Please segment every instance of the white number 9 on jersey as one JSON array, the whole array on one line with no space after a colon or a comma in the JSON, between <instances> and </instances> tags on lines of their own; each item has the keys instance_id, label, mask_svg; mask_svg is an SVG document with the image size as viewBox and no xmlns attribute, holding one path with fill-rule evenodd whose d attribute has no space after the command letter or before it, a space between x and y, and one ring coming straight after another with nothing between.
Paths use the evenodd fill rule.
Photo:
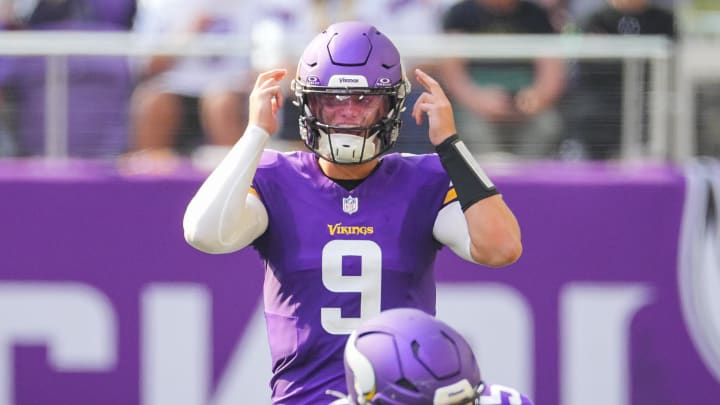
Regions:
<instances>
[{"instance_id":1,"label":"white number 9 on jersey","mask_svg":"<svg viewBox=\"0 0 720 405\"><path fill-rule=\"evenodd\" d=\"M341 293L355 292L360 294L360 317L342 317L341 308L329 307L321 307L321 324L328 333L335 334L349 334L364 320L380 313L381 307L380 303L382 275L381 273L382 253L379 245L372 241L366 240L333 240L325 245L322 252L322 280L325 287L330 291ZM349 256L360 257L361 275L353 276L343 275L343 258Z\"/></svg>"}]
</instances>

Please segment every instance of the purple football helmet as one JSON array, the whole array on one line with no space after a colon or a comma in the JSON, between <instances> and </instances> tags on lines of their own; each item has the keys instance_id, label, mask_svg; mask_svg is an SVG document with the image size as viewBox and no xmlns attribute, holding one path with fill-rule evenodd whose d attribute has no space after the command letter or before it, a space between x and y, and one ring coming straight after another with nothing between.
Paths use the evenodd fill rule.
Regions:
<instances>
[{"instance_id":1,"label":"purple football helmet","mask_svg":"<svg viewBox=\"0 0 720 405\"><path fill-rule=\"evenodd\" d=\"M307 147L323 159L339 164L357 164L369 161L388 151L396 142L401 124L400 115L404 108L405 97L410 90L410 84L406 79L398 50L390 40L372 25L360 22L340 22L332 25L313 39L305 49L298 64L296 76L291 85L295 95L294 103L300 107L299 127L301 137ZM328 112L335 108L347 108L351 105L366 109L360 120L330 118Z\"/></svg>"},{"instance_id":2,"label":"purple football helmet","mask_svg":"<svg viewBox=\"0 0 720 405\"><path fill-rule=\"evenodd\" d=\"M351 334L346 345L344 356L347 388L350 404L399 405L449 405L474 404L483 388L479 369L473 353L467 341L451 327L421 310L408 308L386 310L366 322Z\"/></svg>"}]
</instances>

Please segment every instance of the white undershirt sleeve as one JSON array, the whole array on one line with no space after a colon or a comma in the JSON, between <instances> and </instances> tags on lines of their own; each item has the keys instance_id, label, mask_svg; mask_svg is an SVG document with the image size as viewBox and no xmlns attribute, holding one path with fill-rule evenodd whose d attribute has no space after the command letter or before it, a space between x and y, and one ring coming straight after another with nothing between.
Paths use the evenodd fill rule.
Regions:
<instances>
[{"instance_id":1,"label":"white undershirt sleeve","mask_svg":"<svg viewBox=\"0 0 720 405\"><path fill-rule=\"evenodd\" d=\"M269 134L261 128L254 126L249 126L241 138L233 147L228 154L206 179L188 205L183 220L184 235L187 242L195 248L208 253L227 253L236 251L247 246L264 233L268 225L268 214L261 200L249 192L250 186Z\"/></svg>"},{"instance_id":2,"label":"white undershirt sleeve","mask_svg":"<svg viewBox=\"0 0 720 405\"><path fill-rule=\"evenodd\" d=\"M455 201L447 205L440 210L435 221L433 229L433 235L435 239L452 250L456 255L468 261L475 263L470 252L471 241L467 223L459 202Z\"/></svg>"}]
</instances>

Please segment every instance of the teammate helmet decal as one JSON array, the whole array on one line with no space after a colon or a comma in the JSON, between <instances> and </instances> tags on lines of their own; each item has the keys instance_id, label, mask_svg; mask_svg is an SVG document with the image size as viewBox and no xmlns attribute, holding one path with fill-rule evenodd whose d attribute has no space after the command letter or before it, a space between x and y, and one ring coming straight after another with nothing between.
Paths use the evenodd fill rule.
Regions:
<instances>
[{"instance_id":1,"label":"teammate helmet decal","mask_svg":"<svg viewBox=\"0 0 720 405\"><path fill-rule=\"evenodd\" d=\"M682 227L678 266L678 287L683 318L695 349L709 371L720 381L720 304L717 292L720 287L720 279L718 271L720 267L720 256L717 252L717 247L720 242L720 224L705 213L714 211L720 213L720 199L710 197L720 195L720 167L708 162L692 162L686 166L686 197ZM694 213L704 213L699 216Z\"/></svg>"}]
</instances>

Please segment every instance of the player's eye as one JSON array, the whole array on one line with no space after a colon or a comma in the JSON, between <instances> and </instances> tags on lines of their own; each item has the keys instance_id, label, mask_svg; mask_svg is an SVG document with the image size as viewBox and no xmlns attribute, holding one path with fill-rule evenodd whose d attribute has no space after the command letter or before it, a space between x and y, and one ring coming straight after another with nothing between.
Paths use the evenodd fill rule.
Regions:
<instances>
[{"instance_id":1,"label":"player's eye","mask_svg":"<svg viewBox=\"0 0 720 405\"><path fill-rule=\"evenodd\" d=\"M359 95L357 100L359 104L364 105L370 105L374 100L374 98L370 96L367 97L363 95Z\"/></svg>"},{"instance_id":2,"label":"player's eye","mask_svg":"<svg viewBox=\"0 0 720 405\"><path fill-rule=\"evenodd\" d=\"M366 107L374 105L374 103L380 100L382 96L374 95L357 94L353 95L349 94L327 94L325 95L314 95L310 97L310 103L315 106L323 106L332 108L346 106L351 104L353 105Z\"/></svg>"},{"instance_id":3,"label":"player's eye","mask_svg":"<svg viewBox=\"0 0 720 405\"><path fill-rule=\"evenodd\" d=\"M367 97L364 95L335 95L335 96L333 101L337 104L343 104L349 102L362 105L367 105L371 103L374 97Z\"/></svg>"}]
</instances>

